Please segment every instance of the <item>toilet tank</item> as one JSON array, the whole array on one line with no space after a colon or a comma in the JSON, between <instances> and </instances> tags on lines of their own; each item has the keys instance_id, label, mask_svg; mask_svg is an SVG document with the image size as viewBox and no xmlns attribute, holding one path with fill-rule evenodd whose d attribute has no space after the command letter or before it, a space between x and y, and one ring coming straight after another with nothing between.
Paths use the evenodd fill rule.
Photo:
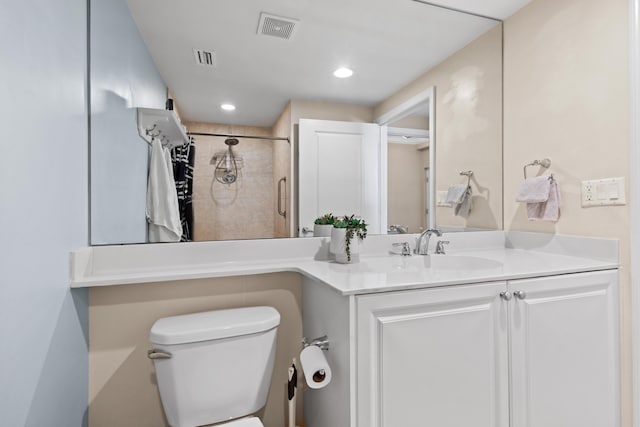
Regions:
<instances>
[{"instance_id":1,"label":"toilet tank","mask_svg":"<svg viewBox=\"0 0 640 427\"><path fill-rule=\"evenodd\" d=\"M150 330L150 340L153 346L150 356L154 361L159 392L167 420L172 427L191 427L217 423L252 414L262 408L266 403L275 357L276 330L280 320L279 312L271 307L251 307L245 308L211 311L163 318L156 321Z\"/></svg>"}]
</instances>

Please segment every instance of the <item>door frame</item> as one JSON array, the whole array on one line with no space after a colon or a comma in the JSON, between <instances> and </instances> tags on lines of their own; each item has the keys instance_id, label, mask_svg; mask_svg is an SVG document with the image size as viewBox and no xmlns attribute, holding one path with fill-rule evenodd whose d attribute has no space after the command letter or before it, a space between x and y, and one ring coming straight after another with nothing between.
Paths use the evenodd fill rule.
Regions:
<instances>
[{"instance_id":1,"label":"door frame","mask_svg":"<svg viewBox=\"0 0 640 427\"><path fill-rule=\"evenodd\" d=\"M629 76L630 82L630 138L629 147L630 169L630 259L632 310L631 308L632 354L632 371L633 391L632 395L633 417L633 427L640 427L640 257L640 197L636 197L640 192L640 0L629 0L630 48L630 71Z\"/></svg>"},{"instance_id":2,"label":"door frame","mask_svg":"<svg viewBox=\"0 0 640 427\"><path fill-rule=\"evenodd\" d=\"M431 86L398 105L374 119L374 123L381 125L387 125L396 120L406 117L418 107L427 103L429 111L429 169L430 173L429 180L429 192L432 196L429 201L429 209L428 220L426 226L427 229L436 227L435 208L435 168L436 137L435 120L435 86Z\"/></svg>"}]
</instances>

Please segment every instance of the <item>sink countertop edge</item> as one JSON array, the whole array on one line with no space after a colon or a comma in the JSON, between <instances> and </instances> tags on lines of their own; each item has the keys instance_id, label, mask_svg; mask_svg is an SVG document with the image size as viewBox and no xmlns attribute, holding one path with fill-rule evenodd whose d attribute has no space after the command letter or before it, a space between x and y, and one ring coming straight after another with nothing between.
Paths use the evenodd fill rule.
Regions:
<instances>
[{"instance_id":1,"label":"sink countertop edge","mask_svg":"<svg viewBox=\"0 0 640 427\"><path fill-rule=\"evenodd\" d=\"M289 258L246 261L220 262L207 264L178 264L171 266L160 266L137 269L133 268L108 271L97 274L92 274L93 258L93 248L84 248L71 254L70 279L70 288L80 288L200 279L288 272L298 273L325 284L344 296L384 292L518 279L613 269L619 268L617 252L607 249L612 255L606 259L585 257L583 252L578 256L535 250L493 246L484 250L478 249L455 251L451 255L463 255L498 260L503 265L499 268L472 269L467 271L423 269L415 268L411 271L393 270L382 272L368 271L366 262L375 262L381 254L363 255L361 263L346 265L324 260L318 261L309 256ZM610 239L603 239L603 245L612 248ZM597 247L597 239L587 238L592 246ZM402 257L389 259L399 262Z\"/></svg>"}]
</instances>

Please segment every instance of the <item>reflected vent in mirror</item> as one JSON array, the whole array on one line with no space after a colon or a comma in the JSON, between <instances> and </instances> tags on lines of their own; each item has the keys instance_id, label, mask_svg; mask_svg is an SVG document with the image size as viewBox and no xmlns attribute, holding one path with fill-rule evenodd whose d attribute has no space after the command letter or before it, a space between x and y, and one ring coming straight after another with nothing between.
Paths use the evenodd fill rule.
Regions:
<instances>
[{"instance_id":1,"label":"reflected vent in mirror","mask_svg":"<svg viewBox=\"0 0 640 427\"><path fill-rule=\"evenodd\" d=\"M200 49L193 49L195 61L198 65L213 67L215 67L215 53L211 51L207 51Z\"/></svg>"},{"instance_id":2,"label":"reflected vent in mirror","mask_svg":"<svg viewBox=\"0 0 640 427\"><path fill-rule=\"evenodd\" d=\"M283 17L266 13L261 13L257 33L260 35L266 35L280 38L288 40L292 38L297 27L299 21L295 19Z\"/></svg>"}]
</instances>

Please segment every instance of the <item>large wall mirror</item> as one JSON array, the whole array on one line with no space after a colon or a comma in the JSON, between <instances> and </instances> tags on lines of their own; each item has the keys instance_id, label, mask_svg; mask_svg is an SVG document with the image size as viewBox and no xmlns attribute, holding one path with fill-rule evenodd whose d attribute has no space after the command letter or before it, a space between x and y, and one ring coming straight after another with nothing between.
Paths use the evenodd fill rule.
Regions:
<instances>
[{"instance_id":1,"label":"large wall mirror","mask_svg":"<svg viewBox=\"0 0 640 427\"><path fill-rule=\"evenodd\" d=\"M149 171L155 174L152 144L177 145L148 121L150 116L173 123L190 146L173 149L173 168L187 176L173 176L177 186L188 184L187 198L191 198L188 239L197 241L293 237L305 235L316 213L360 214L374 224L371 233L415 233L431 225L447 230L471 231L502 228L502 22L412 0L349 0L240 2L236 0L90 0L90 44L91 244L96 245L150 242L147 220ZM358 210L372 199L378 216L372 219ZM363 142L360 134L377 134L376 143ZM314 177L323 180L310 192L307 181ZM306 209L308 200L313 200L316 211ZM371 199L355 200L363 193Z\"/></svg>"}]
</instances>

